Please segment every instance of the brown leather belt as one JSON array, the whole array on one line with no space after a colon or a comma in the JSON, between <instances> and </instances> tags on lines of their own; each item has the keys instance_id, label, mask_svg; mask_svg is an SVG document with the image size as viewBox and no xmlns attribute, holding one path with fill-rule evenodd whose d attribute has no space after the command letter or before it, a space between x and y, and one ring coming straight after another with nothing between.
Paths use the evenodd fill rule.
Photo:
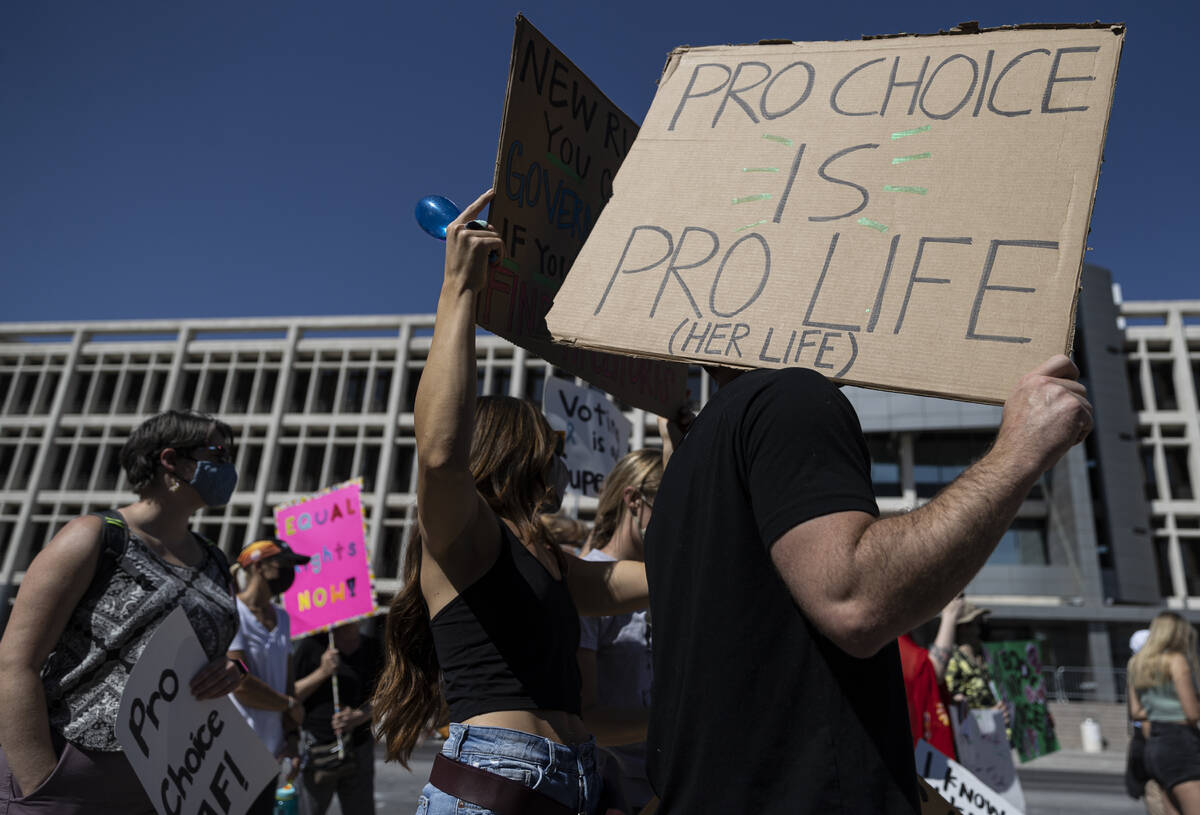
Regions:
<instances>
[{"instance_id":1,"label":"brown leather belt","mask_svg":"<svg viewBox=\"0 0 1200 815\"><path fill-rule=\"evenodd\" d=\"M429 782L444 793L492 811L500 815L576 815L574 810L512 779L450 759L440 753L435 756Z\"/></svg>"}]
</instances>

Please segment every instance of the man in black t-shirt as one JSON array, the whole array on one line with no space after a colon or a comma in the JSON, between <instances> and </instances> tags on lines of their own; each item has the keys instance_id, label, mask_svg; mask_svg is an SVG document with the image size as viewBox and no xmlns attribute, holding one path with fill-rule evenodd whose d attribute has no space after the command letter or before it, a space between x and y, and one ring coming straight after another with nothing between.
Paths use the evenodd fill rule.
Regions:
<instances>
[{"instance_id":1,"label":"man in black t-shirt","mask_svg":"<svg viewBox=\"0 0 1200 815\"><path fill-rule=\"evenodd\" d=\"M654 687L648 747L648 771L665 815L708 813L865 813L881 815L919 811L908 717L896 637L935 615L982 566L1035 480L1091 428L1090 410L1070 360L1057 356L1024 379L1009 399L994 449L927 505L903 517L880 520L872 492L869 456L857 417L846 398L818 373L802 369L712 372L721 385L670 460L657 499L645 546L654 626Z\"/></svg>"},{"instance_id":2,"label":"man in black t-shirt","mask_svg":"<svg viewBox=\"0 0 1200 815\"><path fill-rule=\"evenodd\" d=\"M293 658L296 694L305 704L305 716L302 726L305 735L308 764L301 775L302 811L312 815L324 815L336 791L343 814L374 813L374 740L371 730L370 699L383 664L381 648L374 638L361 634L357 623L347 623L334 628L334 647L330 649L328 635L314 635L301 640ZM330 754L329 746L336 743L339 729L348 761L341 766L317 767L312 757L319 753ZM338 682L338 705L335 713L332 677L336 674Z\"/></svg>"}]
</instances>

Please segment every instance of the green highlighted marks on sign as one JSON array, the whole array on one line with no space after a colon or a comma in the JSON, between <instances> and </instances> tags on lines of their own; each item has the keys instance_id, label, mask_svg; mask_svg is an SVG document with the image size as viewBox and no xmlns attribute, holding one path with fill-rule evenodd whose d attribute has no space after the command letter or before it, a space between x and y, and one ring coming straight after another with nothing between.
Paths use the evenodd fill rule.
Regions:
<instances>
[{"instance_id":1,"label":"green highlighted marks on sign","mask_svg":"<svg viewBox=\"0 0 1200 815\"><path fill-rule=\"evenodd\" d=\"M929 125L916 128L892 133L891 140L897 140L902 138L927 132L931 129Z\"/></svg>"},{"instance_id":2,"label":"green highlighted marks on sign","mask_svg":"<svg viewBox=\"0 0 1200 815\"><path fill-rule=\"evenodd\" d=\"M733 205L744 203L770 199L771 195L768 193L760 193L732 199L732 203Z\"/></svg>"},{"instance_id":3,"label":"green highlighted marks on sign","mask_svg":"<svg viewBox=\"0 0 1200 815\"><path fill-rule=\"evenodd\" d=\"M763 219L752 223L738 228L734 231L739 232L753 228L762 224L767 223L767 219Z\"/></svg>"},{"instance_id":4,"label":"green highlighted marks on sign","mask_svg":"<svg viewBox=\"0 0 1200 815\"><path fill-rule=\"evenodd\" d=\"M928 189L920 186L910 186L884 185L883 190L890 192L895 192L910 193L924 195L928 192Z\"/></svg>"},{"instance_id":5,"label":"green highlighted marks on sign","mask_svg":"<svg viewBox=\"0 0 1200 815\"><path fill-rule=\"evenodd\" d=\"M768 134L763 134L764 139L780 143L789 146L793 146L793 140L789 138Z\"/></svg>"},{"instance_id":6,"label":"green highlighted marks on sign","mask_svg":"<svg viewBox=\"0 0 1200 815\"><path fill-rule=\"evenodd\" d=\"M888 228L887 226L883 224L865 217L862 217L857 220L857 223L882 233L886 232Z\"/></svg>"},{"instance_id":7,"label":"green highlighted marks on sign","mask_svg":"<svg viewBox=\"0 0 1200 815\"><path fill-rule=\"evenodd\" d=\"M501 262L501 266L515 272L519 272L519 264L513 260L508 258L504 258Z\"/></svg>"},{"instance_id":8,"label":"green highlighted marks on sign","mask_svg":"<svg viewBox=\"0 0 1200 815\"><path fill-rule=\"evenodd\" d=\"M779 172L779 168L775 167L744 167L741 172L748 173L760 172L775 173Z\"/></svg>"},{"instance_id":9,"label":"green highlighted marks on sign","mask_svg":"<svg viewBox=\"0 0 1200 815\"><path fill-rule=\"evenodd\" d=\"M895 165L905 163L910 161L931 158L931 153L927 152L907 156L897 157L892 160L892 164Z\"/></svg>"},{"instance_id":10,"label":"green highlighted marks on sign","mask_svg":"<svg viewBox=\"0 0 1200 815\"><path fill-rule=\"evenodd\" d=\"M552 153L546 152L546 158L559 169L566 173L572 179L578 183L582 183L582 178L570 167Z\"/></svg>"}]
</instances>

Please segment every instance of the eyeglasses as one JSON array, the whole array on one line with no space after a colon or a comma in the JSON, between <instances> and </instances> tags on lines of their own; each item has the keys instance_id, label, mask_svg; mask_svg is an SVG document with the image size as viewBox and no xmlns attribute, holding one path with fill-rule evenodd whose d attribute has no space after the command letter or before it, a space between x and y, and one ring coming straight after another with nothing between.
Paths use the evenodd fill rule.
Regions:
<instances>
[{"instance_id":1,"label":"eyeglasses","mask_svg":"<svg viewBox=\"0 0 1200 815\"><path fill-rule=\"evenodd\" d=\"M188 447L175 448L179 451L183 451L186 455L186 451L204 450L208 452L215 463L229 463L233 462L235 455L235 450L231 445L221 445L195 445Z\"/></svg>"},{"instance_id":2,"label":"eyeglasses","mask_svg":"<svg viewBox=\"0 0 1200 815\"><path fill-rule=\"evenodd\" d=\"M562 430L552 430L556 440L554 451L557 456L561 457L565 455L565 448L566 432Z\"/></svg>"}]
</instances>

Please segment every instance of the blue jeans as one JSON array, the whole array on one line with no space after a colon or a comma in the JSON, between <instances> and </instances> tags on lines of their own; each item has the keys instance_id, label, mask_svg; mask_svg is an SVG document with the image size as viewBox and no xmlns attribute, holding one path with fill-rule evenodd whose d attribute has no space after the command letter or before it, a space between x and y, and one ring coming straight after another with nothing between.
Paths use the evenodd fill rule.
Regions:
<instances>
[{"instance_id":1,"label":"blue jeans","mask_svg":"<svg viewBox=\"0 0 1200 815\"><path fill-rule=\"evenodd\" d=\"M583 815L595 815L602 786L596 760L596 748L594 740L571 746L566 746L545 738L509 729L451 724L441 753L448 758L489 771L519 782ZM491 811L457 799L427 783L419 799L416 815L450 815L454 813L469 813L473 815L488 815Z\"/></svg>"}]
</instances>

